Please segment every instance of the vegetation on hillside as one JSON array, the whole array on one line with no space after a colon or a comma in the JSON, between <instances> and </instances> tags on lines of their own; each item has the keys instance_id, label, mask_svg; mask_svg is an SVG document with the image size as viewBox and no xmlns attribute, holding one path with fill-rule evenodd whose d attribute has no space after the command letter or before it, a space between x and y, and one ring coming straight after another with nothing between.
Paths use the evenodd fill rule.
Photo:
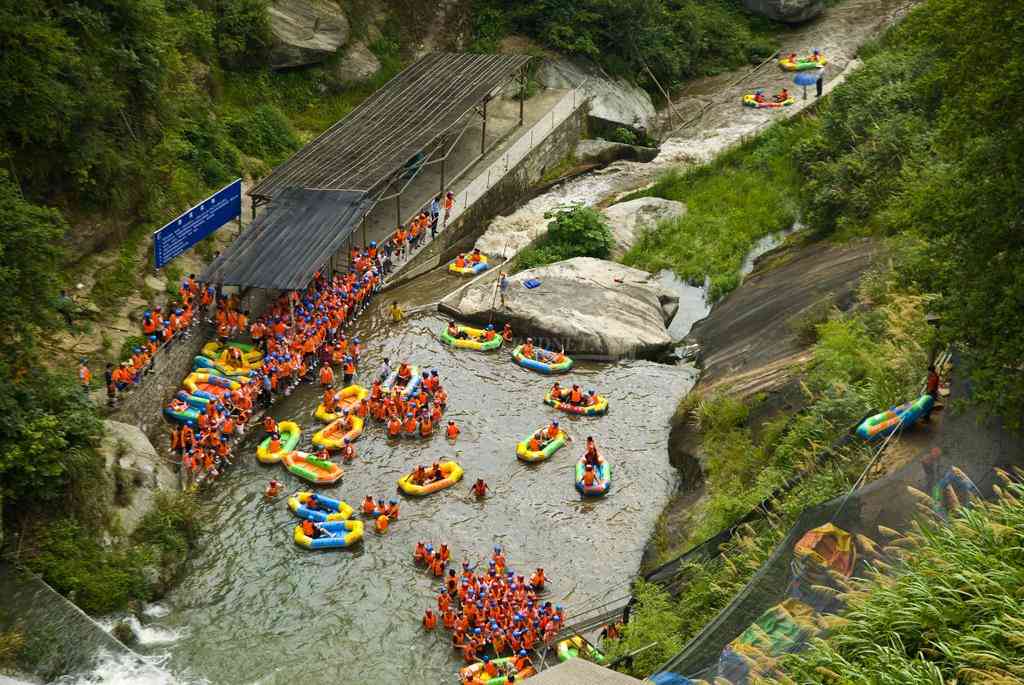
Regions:
<instances>
[{"instance_id":1,"label":"vegetation on hillside","mask_svg":"<svg viewBox=\"0 0 1024 685\"><path fill-rule=\"evenodd\" d=\"M710 496L687 540L658 539L666 558L728 525L788 474L808 467L807 459L867 411L903 400L919 388L931 335L923 317L926 311L941 314L936 343L956 343L973 381L973 402L1019 426L1024 407L1019 368L1024 338L1024 243L1019 238L1024 219L1024 122L1019 82L1024 74L1024 38L1021 13L995 0L966 4L950 0L927 0L881 40L864 50L865 66L840 87L806 121L777 127L737 151L732 166L755 166L750 158L789 127L800 134L781 150L782 183L794 169L803 183L798 210L816 237L837 240L863 235L881 236L890 247L892 272L866 279L860 294L863 309L806 326L815 356L805 376L809 404L798 416L751 429L747 420L754 406L724 397L696 398L681 408L696 413L702 427ZM1007 518L1000 512L993 523L970 518L943 532L925 532L921 562L894 583L887 582L854 604L853 627L792 663L798 682L933 682L958 678L1008 681L1019 660L1008 658L1005 635L1017 629L998 614L1009 600L993 592L978 621L961 621L972 597L950 595L941 576L963 588L970 578L953 578L948 569L979 568L978 587L988 587L987 568L1019 542L1002 528ZM670 633L648 620L638 621L610 651L619 655L654 642L660 645L634 664L632 673L647 675L712 619L748 581L802 509L839 493L865 457L847 451L825 469L812 470L797 489L777 504L777 515L745 528L717 563L684 567ZM724 274L713 262L688 273L693 245L700 245L699 222L658 226L642 244L655 253L671 241L664 263L691 278ZM678 187L693 195L703 187L699 170L664 180L661 192ZM649 605L663 612L665 599L645 590ZM985 79L975 69L988 54Z\"/></svg>"},{"instance_id":2,"label":"vegetation on hillside","mask_svg":"<svg viewBox=\"0 0 1024 685\"><path fill-rule=\"evenodd\" d=\"M746 584L804 509L839 495L853 483L874 452L859 441L838 449L820 464L817 457L871 409L897 403L920 390L930 341L918 335L928 327L924 322L925 299L907 297L895 290L891 275L867 278L859 294L861 302L875 305L844 315L836 311L815 326L817 339L804 382L806 408L795 416L784 415L756 427L749 420L762 398L740 401L726 394L707 396L691 395L679 409L697 421L701 431L707 493L685 535L672 535L659 527L654 538L657 564L676 557L694 545L731 526L797 472L805 476L797 486L776 501L772 515L744 528L725 548L717 562L688 564L680 572L679 594L672 598L660 587L645 590L655 608L670 600L677 629L660 628L665 622L645 620L643 604L636 611L642 618L627 625L622 640L612 647L612 654L625 654L656 641L658 645L633 662L628 671L639 678L647 675L688 641Z\"/></svg>"},{"instance_id":3,"label":"vegetation on hillside","mask_svg":"<svg viewBox=\"0 0 1024 685\"><path fill-rule=\"evenodd\" d=\"M927 524L898 541L908 551L891 576L880 575L853 583L853 590L844 597L849 602L836 629L824 639L813 639L807 651L785 657L781 668L794 682L811 683L865 682L900 685L961 682L980 683L1013 683L1024 677L1021 661L1021 637L1024 629L1019 592L1024 574L1024 486L1010 482L1005 473L1001 497L992 503L980 502L958 510L950 524Z\"/></svg>"},{"instance_id":4,"label":"vegetation on hillside","mask_svg":"<svg viewBox=\"0 0 1024 685\"><path fill-rule=\"evenodd\" d=\"M715 301L738 286L743 258L761 238L791 227L798 217L801 182L797 164L787 152L814 127L805 120L789 120L773 126L762 135L715 158L712 162L685 170L669 172L653 186L624 199L651 196L684 202L688 210L685 215L659 223L653 230L644 232L622 260L627 264L651 271L670 269L688 281L702 283L707 279L709 297Z\"/></svg>"},{"instance_id":5,"label":"vegetation on hillside","mask_svg":"<svg viewBox=\"0 0 1024 685\"><path fill-rule=\"evenodd\" d=\"M653 93L659 92L648 73L653 73L664 88L671 88L686 79L709 74L768 57L776 48L769 33L773 25L769 22L744 12L739 1L731 0L639 0L627 3L600 0L473 0L473 49L492 52L506 34L517 33L531 37L545 47L565 54L586 57L598 63L611 74L631 77Z\"/></svg>"}]
</instances>

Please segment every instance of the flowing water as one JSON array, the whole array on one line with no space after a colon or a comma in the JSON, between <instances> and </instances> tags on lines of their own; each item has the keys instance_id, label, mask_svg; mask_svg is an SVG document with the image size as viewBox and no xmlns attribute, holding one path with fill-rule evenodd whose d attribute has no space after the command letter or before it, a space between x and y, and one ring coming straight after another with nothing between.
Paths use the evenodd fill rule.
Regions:
<instances>
[{"instance_id":1,"label":"flowing water","mask_svg":"<svg viewBox=\"0 0 1024 685\"><path fill-rule=\"evenodd\" d=\"M668 418L678 400L694 383L693 369L626 360L612 365L581 364L563 379L594 387L609 396L612 411L604 418L570 418L541 403L551 380L514 365L506 348L492 354L450 349L435 338L445 321L434 312L419 313L396 326L383 309L392 298L414 307L451 288L452 278L436 272L410 285L380 297L358 322L355 333L369 345L358 380L363 382L384 356L438 369L451 400L445 417L458 421L463 433L454 445L438 434L428 441L388 442L381 426L370 426L356 444L359 453L339 485L323 491L357 506L365 494L397 498L395 480L414 466L444 457L456 458L466 469L466 478L455 487L419 500L402 498L401 517L383 538L371 532L356 549L313 553L292 544L294 519L282 499L270 504L260 495L269 477L284 480L288 492L305 486L279 466L265 467L251 458L255 435L238 450L246 458L204 494L204 514L211 525L177 590L166 599L169 613L148 629L153 636L178 632L176 643L156 645L172 655L168 666L220 683L326 681L329 677L343 683L452 681L459 663L445 633L425 634L418 625L424 609L432 605L440 583L412 564L412 549L419 540L448 543L455 559L476 562L496 544L503 546L513 568L525 574L542 565L552 579L549 598L572 609L624 594L658 514L676 484L666 451ZM573 466L587 435L593 435L613 465L613 489L605 499L583 501L573 487ZM515 442L556 417L576 441L540 465L525 464L514 457ZM299 420L305 446L320 423L311 415L321 392L306 384L272 408L275 418ZM469 484L480 476L494 491L484 502L470 496Z\"/></svg>"}]
</instances>

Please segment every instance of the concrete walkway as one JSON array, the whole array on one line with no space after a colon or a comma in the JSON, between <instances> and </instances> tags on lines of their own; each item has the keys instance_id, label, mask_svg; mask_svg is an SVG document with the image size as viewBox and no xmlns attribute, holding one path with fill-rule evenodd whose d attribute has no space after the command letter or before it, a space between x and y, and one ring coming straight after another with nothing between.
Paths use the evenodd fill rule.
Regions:
<instances>
[{"instance_id":1,"label":"concrete walkway","mask_svg":"<svg viewBox=\"0 0 1024 685\"><path fill-rule=\"evenodd\" d=\"M545 670L527 680L530 685L640 685L645 682L612 670L597 665L580 658L575 658Z\"/></svg>"}]
</instances>

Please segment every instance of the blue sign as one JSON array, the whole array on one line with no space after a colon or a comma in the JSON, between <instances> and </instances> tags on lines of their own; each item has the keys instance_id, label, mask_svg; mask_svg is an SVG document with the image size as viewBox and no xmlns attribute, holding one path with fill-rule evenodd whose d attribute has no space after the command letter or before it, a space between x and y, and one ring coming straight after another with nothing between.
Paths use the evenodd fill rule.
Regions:
<instances>
[{"instance_id":1,"label":"blue sign","mask_svg":"<svg viewBox=\"0 0 1024 685\"><path fill-rule=\"evenodd\" d=\"M226 223L241 216L241 179L238 179L156 231L154 235L155 265L158 270Z\"/></svg>"}]
</instances>

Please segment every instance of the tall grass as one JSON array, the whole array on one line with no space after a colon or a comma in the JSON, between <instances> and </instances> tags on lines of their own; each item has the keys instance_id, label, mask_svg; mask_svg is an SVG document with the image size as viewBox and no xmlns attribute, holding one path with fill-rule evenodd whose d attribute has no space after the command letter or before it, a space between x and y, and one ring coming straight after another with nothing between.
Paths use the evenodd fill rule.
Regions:
<instances>
[{"instance_id":1,"label":"tall grass","mask_svg":"<svg viewBox=\"0 0 1024 685\"><path fill-rule=\"evenodd\" d=\"M788 228L797 220L801 177L789 151L816 123L802 118L778 124L757 138L717 157L712 163L689 169L670 172L649 189L629 197L652 196L679 201L688 205L686 215L662 223L644 234L622 260L627 264L650 271L670 269L686 280L698 283L710 280L710 296L716 300L738 286L743 258L762 237Z\"/></svg>"},{"instance_id":2,"label":"tall grass","mask_svg":"<svg viewBox=\"0 0 1024 685\"><path fill-rule=\"evenodd\" d=\"M1020 683L1024 677L1024 605L1020 590L1024 585L1024 486L1010 482L1004 473L1004 486L997 501L960 509L950 526L926 525L899 542L908 549L894 576L855 581L841 624L828 638L814 640L807 651L785 657L782 668L794 682L858 682L900 685L935 683Z\"/></svg>"}]
</instances>

